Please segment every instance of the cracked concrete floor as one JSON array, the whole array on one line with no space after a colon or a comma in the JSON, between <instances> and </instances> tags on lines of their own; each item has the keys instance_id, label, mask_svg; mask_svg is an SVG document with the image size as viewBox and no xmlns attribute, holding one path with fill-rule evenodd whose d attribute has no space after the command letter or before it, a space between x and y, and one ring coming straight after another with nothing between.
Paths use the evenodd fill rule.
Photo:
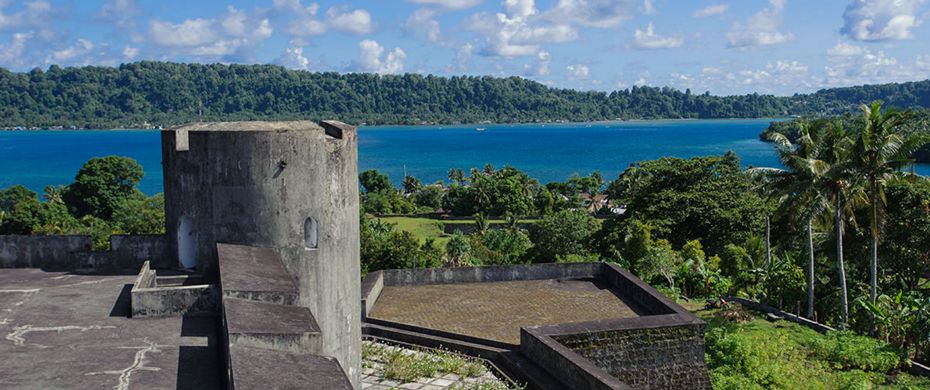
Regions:
<instances>
[{"instance_id":1,"label":"cracked concrete floor","mask_svg":"<svg viewBox=\"0 0 930 390\"><path fill-rule=\"evenodd\" d=\"M191 318L129 319L129 291L136 275L77 274L26 269L0 269L0 380L0 388L5 389L189 389L222 388L221 373L214 318Z\"/></svg>"}]
</instances>

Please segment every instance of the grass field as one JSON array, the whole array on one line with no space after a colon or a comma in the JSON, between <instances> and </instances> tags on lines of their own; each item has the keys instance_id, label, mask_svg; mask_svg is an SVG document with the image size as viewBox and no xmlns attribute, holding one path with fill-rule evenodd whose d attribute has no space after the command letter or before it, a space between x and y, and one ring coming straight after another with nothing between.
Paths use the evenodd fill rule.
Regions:
<instances>
[{"instance_id":1,"label":"grass field","mask_svg":"<svg viewBox=\"0 0 930 390\"><path fill-rule=\"evenodd\" d=\"M400 231L407 231L411 233L420 240L421 243L431 238L436 240L437 243L443 247L449 239L449 235L443 232L443 226L454 225L473 225L475 222L471 220L439 220L427 218L405 217L384 217L379 219L388 223L394 224L396 229ZM507 221L500 219L489 220L489 224L502 224ZM519 220L518 223L532 223L536 220Z\"/></svg>"}]
</instances>

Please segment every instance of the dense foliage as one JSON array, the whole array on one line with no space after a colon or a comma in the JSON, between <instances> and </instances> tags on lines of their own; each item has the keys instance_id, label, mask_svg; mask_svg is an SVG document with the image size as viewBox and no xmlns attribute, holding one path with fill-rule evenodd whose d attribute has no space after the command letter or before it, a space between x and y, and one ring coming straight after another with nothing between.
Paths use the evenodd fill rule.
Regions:
<instances>
[{"instance_id":1,"label":"dense foliage","mask_svg":"<svg viewBox=\"0 0 930 390\"><path fill-rule=\"evenodd\" d=\"M705 337L706 349L705 359L715 389L865 389L869 388L912 389L926 388L930 383L926 378L914 377L898 372L902 369L899 349L880 341L846 331L833 332L823 335L805 327L785 321L772 323L749 316L742 321L728 320L733 313L721 312L711 313L702 310L699 314L710 323Z\"/></svg>"},{"instance_id":2,"label":"dense foliage","mask_svg":"<svg viewBox=\"0 0 930 390\"><path fill-rule=\"evenodd\" d=\"M0 128L29 127L126 128L173 125L201 120L296 119L336 118L350 123L389 124L566 121L582 121L649 118L739 118L841 113L854 109L856 105L879 98L899 107L930 107L930 81L830 89L811 94L782 97L763 95L714 96L669 88L639 87L610 92L584 91L551 88L537 82L517 77L459 76L448 78L416 74L394 75L319 73L289 70L273 65L183 64L145 61L112 67L52 67L21 73L0 70Z\"/></svg>"},{"instance_id":3,"label":"dense foliage","mask_svg":"<svg viewBox=\"0 0 930 390\"><path fill-rule=\"evenodd\" d=\"M94 236L95 247L102 249L108 247L110 234L164 234L164 199L162 194L148 197L136 188L143 175L143 169L136 161L125 157L108 156L89 160L76 175L74 183L63 187L46 187L42 195L44 201L40 201L37 194L19 185L0 190L0 234L82 234Z\"/></svg>"}]
</instances>

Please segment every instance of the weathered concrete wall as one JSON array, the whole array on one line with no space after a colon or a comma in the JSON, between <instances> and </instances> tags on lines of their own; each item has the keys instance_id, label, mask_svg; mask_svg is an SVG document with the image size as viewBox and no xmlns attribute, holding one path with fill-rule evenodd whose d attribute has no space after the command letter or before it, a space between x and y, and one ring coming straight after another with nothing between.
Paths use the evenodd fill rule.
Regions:
<instances>
[{"instance_id":1,"label":"weathered concrete wall","mask_svg":"<svg viewBox=\"0 0 930 390\"><path fill-rule=\"evenodd\" d=\"M703 324L694 324L679 326L613 330L552 337L557 341L626 384L637 389L710 389L711 387L704 359Z\"/></svg>"},{"instance_id":2,"label":"weathered concrete wall","mask_svg":"<svg viewBox=\"0 0 930 390\"><path fill-rule=\"evenodd\" d=\"M176 268L175 264L166 261L167 253L167 241L165 235L114 235L110 237L110 249L109 253L112 268L126 268L130 269L140 267L143 262L149 261L152 267L157 269L166 268Z\"/></svg>"},{"instance_id":3,"label":"weathered concrete wall","mask_svg":"<svg viewBox=\"0 0 930 390\"><path fill-rule=\"evenodd\" d=\"M317 320L323 334L322 353L336 357L354 384L359 384L361 330L357 157L357 136L355 128L336 123L317 125L310 122L235 122L225 123L195 124L163 132L163 158L165 173L166 221L169 261L179 264L186 243L192 243L198 268L209 274L216 268L216 242L273 248L280 254L286 268L296 278L300 293L298 305L309 308ZM312 225L316 234L308 234Z\"/></svg>"},{"instance_id":4,"label":"weathered concrete wall","mask_svg":"<svg viewBox=\"0 0 930 390\"><path fill-rule=\"evenodd\" d=\"M0 268L36 268L64 270L95 268L104 269L137 269L146 261L150 261L154 267L162 267L166 265L164 261L166 246L166 241L164 235L115 235L110 237L111 251L92 251L93 240L90 236L78 235L0 235Z\"/></svg>"},{"instance_id":5,"label":"weathered concrete wall","mask_svg":"<svg viewBox=\"0 0 930 390\"><path fill-rule=\"evenodd\" d=\"M132 317L136 318L147 317L164 317L185 315L202 316L215 316L218 311L219 294L215 286L203 284L187 285L188 277L184 276L173 276L162 279L172 282L170 286L160 286L156 271L150 267L150 262L145 260L131 290L131 305Z\"/></svg>"},{"instance_id":6,"label":"weathered concrete wall","mask_svg":"<svg viewBox=\"0 0 930 390\"><path fill-rule=\"evenodd\" d=\"M190 286L154 287L150 288L133 288L131 292L132 317L165 317L186 315L197 316L217 316L218 309L219 293L213 285L192 285Z\"/></svg>"},{"instance_id":7,"label":"weathered concrete wall","mask_svg":"<svg viewBox=\"0 0 930 390\"><path fill-rule=\"evenodd\" d=\"M633 389L609 373L548 336L540 333L521 329L520 352L541 367L558 380L568 389L615 390L615 389L630 390Z\"/></svg>"},{"instance_id":8,"label":"weathered concrete wall","mask_svg":"<svg viewBox=\"0 0 930 390\"><path fill-rule=\"evenodd\" d=\"M383 275L384 285L449 284L462 283L496 282L520 280L532 280L574 278L593 278L599 275L602 263L547 263L541 264L471 267L433 268L389 270L380 271Z\"/></svg>"},{"instance_id":9,"label":"weathered concrete wall","mask_svg":"<svg viewBox=\"0 0 930 390\"><path fill-rule=\"evenodd\" d=\"M33 268L64 269L79 268L71 266L77 262L76 252L90 252L92 245L92 240L91 236L67 235L0 235L0 268Z\"/></svg>"}]
</instances>

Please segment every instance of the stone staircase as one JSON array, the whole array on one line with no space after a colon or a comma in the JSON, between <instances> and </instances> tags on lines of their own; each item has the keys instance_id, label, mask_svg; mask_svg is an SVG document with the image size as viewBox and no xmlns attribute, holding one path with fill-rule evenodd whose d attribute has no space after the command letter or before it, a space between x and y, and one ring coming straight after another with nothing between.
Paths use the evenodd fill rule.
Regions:
<instances>
[{"instance_id":1,"label":"stone staircase","mask_svg":"<svg viewBox=\"0 0 930 390\"><path fill-rule=\"evenodd\" d=\"M284 266L278 253L271 249L247 246L217 243L217 250L222 297L221 310L229 370L228 388L241 389L264 388L272 381L283 388L351 389L351 385L336 359L320 355L322 335L315 319L309 309L295 305L299 298L299 291L293 279Z\"/></svg>"}]
</instances>

